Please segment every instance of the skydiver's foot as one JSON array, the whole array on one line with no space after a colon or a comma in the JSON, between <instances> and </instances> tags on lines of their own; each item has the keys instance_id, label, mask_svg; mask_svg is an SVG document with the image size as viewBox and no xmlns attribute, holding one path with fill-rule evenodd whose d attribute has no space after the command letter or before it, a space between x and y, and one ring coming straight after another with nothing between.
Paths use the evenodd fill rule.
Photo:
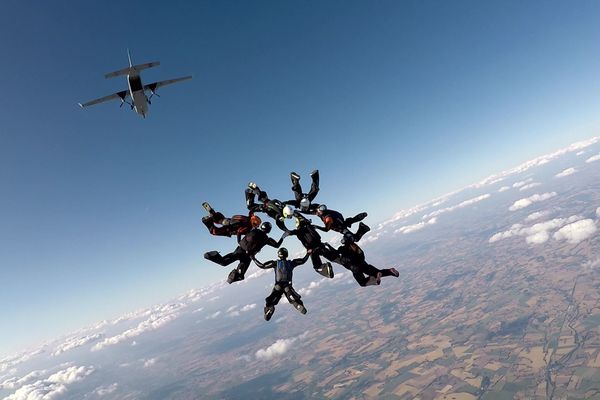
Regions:
<instances>
[{"instance_id":1,"label":"skydiver's foot","mask_svg":"<svg viewBox=\"0 0 600 400\"><path fill-rule=\"evenodd\" d=\"M269 321L274 313L275 309L275 307L273 306L265 306L264 309L264 317L266 321Z\"/></svg>"},{"instance_id":2,"label":"skydiver's foot","mask_svg":"<svg viewBox=\"0 0 600 400\"><path fill-rule=\"evenodd\" d=\"M239 270L235 269L229 273L227 281L230 284L234 282L243 280L244 278L244 276Z\"/></svg>"},{"instance_id":3,"label":"skydiver's foot","mask_svg":"<svg viewBox=\"0 0 600 400\"><path fill-rule=\"evenodd\" d=\"M313 179L314 177L318 178L319 176L319 170L317 169L313 171L310 174L310 175Z\"/></svg>"},{"instance_id":4,"label":"skydiver's foot","mask_svg":"<svg viewBox=\"0 0 600 400\"><path fill-rule=\"evenodd\" d=\"M367 282L366 281L365 286L379 285L380 283L380 278L378 281L377 277L375 277L371 276Z\"/></svg>"},{"instance_id":5,"label":"skydiver's foot","mask_svg":"<svg viewBox=\"0 0 600 400\"><path fill-rule=\"evenodd\" d=\"M326 277L329 278L333 278L334 276L333 268L332 267L331 263L327 262L321 266L321 274Z\"/></svg>"},{"instance_id":6,"label":"skydiver's foot","mask_svg":"<svg viewBox=\"0 0 600 400\"><path fill-rule=\"evenodd\" d=\"M370 227L363 223L364 222L359 222L359 226L357 231L355 235L354 233L354 238L355 242L358 242L366 233L370 231Z\"/></svg>"},{"instance_id":7,"label":"skydiver's foot","mask_svg":"<svg viewBox=\"0 0 600 400\"><path fill-rule=\"evenodd\" d=\"M301 314L305 314L307 313L307 309L305 308L303 304L296 304L295 307Z\"/></svg>"},{"instance_id":8,"label":"skydiver's foot","mask_svg":"<svg viewBox=\"0 0 600 400\"><path fill-rule=\"evenodd\" d=\"M217 251L209 251L204 254L204 258L213 261L221 257L219 252Z\"/></svg>"},{"instance_id":9,"label":"skydiver's foot","mask_svg":"<svg viewBox=\"0 0 600 400\"><path fill-rule=\"evenodd\" d=\"M390 271L391 272L393 276L398 277L399 277L399 273L395 268L391 268Z\"/></svg>"},{"instance_id":10,"label":"skydiver's foot","mask_svg":"<svg viewBox=\"0 0 600 400\"><path fill-rule=\"evenodd\" d=\"M301 180L300 179L300 175L295 172L291 172L290 175L292 182L297 181Z\"/></svg>"},{"instance_id":11,"label":"skydiver's foot","mask_svg":"<svg viewBox=\"0 0 600 400\"><path fill-rule=\"evenodd\" d=\"M211 215L215 213L214 209L212 208L208 202L203 202L202 205L205 210Z\"/></svg>"},{"instance_id":12,"label":"skydiver's foot","mask_svg":"<svg viewBox=\"0 0 600 400\"><path fill-rule=\"evenodd\" d=\"M361 212L363 213L360 213L355 216L355 220L358 221L360 221L367 217L368 214L365 212Z\"/></svg>"}]
</instances>

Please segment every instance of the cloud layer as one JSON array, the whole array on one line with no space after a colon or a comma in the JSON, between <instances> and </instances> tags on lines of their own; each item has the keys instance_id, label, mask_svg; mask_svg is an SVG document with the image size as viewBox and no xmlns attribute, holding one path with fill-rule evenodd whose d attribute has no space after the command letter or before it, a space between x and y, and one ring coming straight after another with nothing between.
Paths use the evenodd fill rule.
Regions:
<instances>
[{"instance_id":1,"label":"cloud layer","mask_svg":"<svg viewBox=\"0 0 600 400\"><path fill-rule=\"evenodd\" d=\"M550 193L536 194L532 195L532 196L515 201L512 206L508 207L510 211L515 211L524 208L528 207L532 204L538 202L544 201L555 196L556 196L556 192L548 192Z\"/></svg>"}]
</instances>

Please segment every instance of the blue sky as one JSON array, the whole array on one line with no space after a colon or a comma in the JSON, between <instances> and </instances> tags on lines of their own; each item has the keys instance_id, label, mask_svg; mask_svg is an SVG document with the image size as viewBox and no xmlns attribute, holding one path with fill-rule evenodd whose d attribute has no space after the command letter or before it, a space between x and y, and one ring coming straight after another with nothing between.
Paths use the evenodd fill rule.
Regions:
<instances>
[{"instance_id":1,"label":"blue sky","mask_svg":"<svg viewBox=\"0 0 600 400\"><path fill-rule=\"evenodd\" d=\"M10 352L104 318L164 300L189 289L224 279L228 270L205 262L201 256L207 249L233 250L234 241L209 236L200 221L204 199L227 214L244 212L243 188L251 179L282 200L290 197L289 171L296 170L306 178L313 168L321 169L321 201L348 215L365 210L371 213L367 222L374 224L398 210L432 198L543 153L598 133L600 125L600 26L597 21L599 2L361 1L307 1L111 2L26 2L5 0L0 18L1 79L0 114L0 252L1 305L0 354ZM127 65L126 47L131 49L134 63L160 60L162 65L141 75L145 82L193 74L193 81L163 89L145 121L115 102L81 110L77 103L125 89L125 79L104 80L103 74Z\"/></svg>"}]
</instances>

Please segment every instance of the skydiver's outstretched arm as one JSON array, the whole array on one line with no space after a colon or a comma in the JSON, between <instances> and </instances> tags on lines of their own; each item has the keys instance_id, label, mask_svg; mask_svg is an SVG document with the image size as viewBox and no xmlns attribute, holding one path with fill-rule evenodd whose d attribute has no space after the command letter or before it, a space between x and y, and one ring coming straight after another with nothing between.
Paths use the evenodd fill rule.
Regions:
<instances>
[{"instance_id":1,"label":"skydiver's outstretched arm","mask_svg":"<svg viewBox=\"0 0 600 400\"><path fill-rule=\"evenodd\" d=\"M327 232L331 229L326 226L320 227L322 226L317 225L313 225L315 229L321 230L322 231Z\"/></svg>"},{"instance_id":2,"label":"skydiver's outstretched arm","mask_svg":"<svg viewBox=\"0 0 600 400\"><path fill-rule=\"evenodd\" d=\"M276 224L282 231L287 232L290 230L286 227L284 222L283 219L277 218L276 220Z\"/></svg>"},{"instance_id":3,"label":"skydiver's outstretched arm","mask_svg":"<svg viewBox=\"0 0 600 400\"><path fill-rule=\"evenodd\" d=\"M291 261L294 268L303 264L307 261L309 257L312 252L313 251L309 249L303 258L295 259Z\"/></svg>"},{"instance_id":4,"label":"skydiver's outstretched arm","mask_svg":"<svg viewBox=\"0 0 600 400\"><path fill-rule=\"evenodd\" d=\"M285 231L279 240L280 241L275 241L273 238L269 237L266 244L270 246L275 248L279 248L283 242L284 239L289 235L289 231Z\"/></svg>"},{"instance_id":5,"label":"skydiver's outstretched arm","mask_svg":"<svg viewBox=\"0 0 600 400\"><path fill-rule=\"evenodd\" d=\"M272 260L265 263L264 264L259 261L253 256L251 258L259 268L263 269L267 269L274 268L276 265L276 261Z\"/></svg>"}]
</instances>

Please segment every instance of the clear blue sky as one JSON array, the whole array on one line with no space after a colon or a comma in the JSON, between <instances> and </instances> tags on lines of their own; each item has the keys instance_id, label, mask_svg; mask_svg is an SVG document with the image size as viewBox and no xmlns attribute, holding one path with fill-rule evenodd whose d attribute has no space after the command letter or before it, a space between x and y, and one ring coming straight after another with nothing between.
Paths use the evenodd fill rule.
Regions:
<instances>
[{"instance_id":1,"label":"clear blue sky","mask_svg":"<svg viewBox=\"0 0 600 400\"><path fill-rule=\"evenodd\" d=\"M92 322L159 301L224 278L228 270L205 262L202 255L207 249L233 250L234 241L210 237L201 223L201 202L207 200L227 214L244 212L243 188L252 179L278 198L291 197L288 172L294 169L306 177L316 167L322 174L321 200L348 215L366 209L372 225L402 208L422 202L530 158L600 132L600 2L507 1L348 1L50 2L3 1L0 18L0 276L1 283L0 355ZM136 63L160 60L161 66L143 73L144 82L194 74L193 81L165 88L153 104L146 120L112 102L81 111L77 103L125 89L125 79L104 80L103 74L126 66L128 46Z\"/></svg>"}]
</instances>

